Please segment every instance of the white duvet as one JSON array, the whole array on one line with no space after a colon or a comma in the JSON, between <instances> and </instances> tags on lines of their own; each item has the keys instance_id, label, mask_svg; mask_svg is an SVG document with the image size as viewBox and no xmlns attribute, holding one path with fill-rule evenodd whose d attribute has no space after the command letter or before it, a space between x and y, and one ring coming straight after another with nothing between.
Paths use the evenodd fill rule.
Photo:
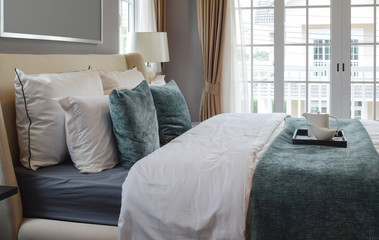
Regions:
<instances>
[{"instance_id":1,"label":"white duvet","mask_svg":"<svg viewBox=\"0 0 379 240\"><path fill-rule=\"evenodd\" d=\"M209 239L244 239L245 233L246 217L255 162L262 151L280 130L283 126L284 120L287 114L277 113L275 114L223 114L209 119L136 163L130 171L122 187L122 204L119 221L119 239Z\"/></svg>"}]
</instances>

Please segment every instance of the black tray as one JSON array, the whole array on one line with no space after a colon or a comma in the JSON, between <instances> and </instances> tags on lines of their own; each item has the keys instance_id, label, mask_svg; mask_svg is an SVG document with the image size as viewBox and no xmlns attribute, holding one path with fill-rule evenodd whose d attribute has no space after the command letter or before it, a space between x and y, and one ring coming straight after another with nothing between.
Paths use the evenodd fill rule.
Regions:
<instances>
[{"instance_id":1,"label":"black tray","mask_svg":"<svg viewBox=\"0 0 379 240\"><path fill-rule=\"evenodd\" d=\"M343 131L338 131L338 133L332 140L328 141L322 140L318 140L308 137L308 130L306 129L296 129L292 139L292 143L295 144L316 145L339 147L347 148L347 141Z\"/></svg>"}]
</instances>

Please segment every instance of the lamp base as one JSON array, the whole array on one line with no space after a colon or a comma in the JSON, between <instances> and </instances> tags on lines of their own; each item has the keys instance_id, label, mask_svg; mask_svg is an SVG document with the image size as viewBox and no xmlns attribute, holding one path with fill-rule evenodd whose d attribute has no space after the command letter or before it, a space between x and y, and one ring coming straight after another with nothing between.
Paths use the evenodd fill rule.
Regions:
<instances>
[{"instance_id":1,"label":"lamp base","mask_svg":"<svg viewBox=\"0 0 379 240\"><path fill-rule=\"evenodd\" d=\"M146 69L147 71L146 70L147 76L147 80L149 83L154 80L157 75L157 73L155 69L154 70L154 66L153 68L150 63L147 63Z\"/></svg>"}]
</instances>

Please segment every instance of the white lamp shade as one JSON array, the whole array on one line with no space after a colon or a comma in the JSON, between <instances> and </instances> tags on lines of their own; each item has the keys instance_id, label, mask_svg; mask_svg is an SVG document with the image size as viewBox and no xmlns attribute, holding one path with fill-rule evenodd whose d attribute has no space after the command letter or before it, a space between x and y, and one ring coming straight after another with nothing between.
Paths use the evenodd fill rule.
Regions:
<instances>
[{"instance_id":1,"label":"white lamp shade","mask_svg":"<svg viewBox=\"0 0 379 240\"><path fill-rule=\"evenodd\" d=\"M132 52L136 52L142 54L146 62L169 62L169 56L167 36L167 32L132 32L127 34L127 44L126 49L128 53Z\"/></svg>"}]
</instances>

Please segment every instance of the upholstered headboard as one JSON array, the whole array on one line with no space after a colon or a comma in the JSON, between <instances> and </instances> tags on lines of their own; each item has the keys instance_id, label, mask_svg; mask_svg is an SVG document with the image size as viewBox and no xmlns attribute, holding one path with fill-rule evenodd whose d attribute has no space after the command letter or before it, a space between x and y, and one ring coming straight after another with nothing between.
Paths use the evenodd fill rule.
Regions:
<instances>
[{"instance_id":1,"label":"upholstered headboard","mask_svg":"<svg viewBox=\"0 0 379 240\"><path fill-rule=\"evenodd\" d=\"M25 54L0 54L0 185L8 185L17 186L17 182L14 174L13 165L19 163L19 159L16 128L15 123L15 94L13 82L15 74L13 69L18 68L27 74L68 72L88 69L89 65L98 69L117 70L124 70L136 66L139 71L146 77L146 69L144 64L143 57L139 54L133 53L125 55L35 55ZM17 232L22 220L22 212L21 199L19 194L15 196L0 202L0 239L16 239Z\"/></svg>"}]
</instances>

